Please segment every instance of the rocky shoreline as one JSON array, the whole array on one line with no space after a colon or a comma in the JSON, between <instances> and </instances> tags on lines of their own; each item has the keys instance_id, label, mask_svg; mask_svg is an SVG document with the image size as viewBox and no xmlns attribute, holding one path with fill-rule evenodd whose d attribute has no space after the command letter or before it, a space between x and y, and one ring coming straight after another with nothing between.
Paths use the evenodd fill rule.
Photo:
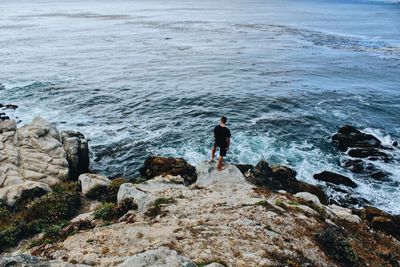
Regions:
<instances>
[{"instance_id":1,"label":"rocky shoreline","mask_svg":"<svg viewBox=\"0 0 400 267\"><path fill-rule=\"evenodd\" d=\"M131 181L121 178L111 180L104 176L89 172L89 145L83 134L72 131L59 132L56 128L41 118L35 118L32 123L18 128L15 121L5 118L0 121L0 248L0 266L20 265L33 266L280 266L391 266L400 266L400 218L373 207L365 200L354 197L351 190L359 185L354 181L340 174L327 171L315 174L314 178L324 184L322 188L296 179L296 172L285 165L272 166L263 159L256 165L228 164L222 172L216 171L215 163L203 162L194 167L181 158L150 157L144 163L137 180ZM351 126L343 126L332 138L333 144L349 158L340 164L351 171L365 175L369 179L391 179L371 162L393 160L388 151L398 149L395 141L391 147L384 147L376 137L364 133ZM342 198L331 198L329 191L341 192Z\"/></svg>"}]
</instances>

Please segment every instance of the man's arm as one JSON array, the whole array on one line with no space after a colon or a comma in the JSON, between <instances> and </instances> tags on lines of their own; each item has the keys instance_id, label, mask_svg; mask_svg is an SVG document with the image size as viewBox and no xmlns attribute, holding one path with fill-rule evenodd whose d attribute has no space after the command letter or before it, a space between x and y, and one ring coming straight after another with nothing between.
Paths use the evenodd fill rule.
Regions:
<instances>
[{"instance_id":1,"label":"man's arm","mask_svg":"<svg viewBox=\"0 0 400 267\"><path fill-rule=\"evenodd\" d=\"M227 129L227 134L226 141L228 148L230 146L231 142L231 133L229 129Z\"/></svg>"}]
</instances>

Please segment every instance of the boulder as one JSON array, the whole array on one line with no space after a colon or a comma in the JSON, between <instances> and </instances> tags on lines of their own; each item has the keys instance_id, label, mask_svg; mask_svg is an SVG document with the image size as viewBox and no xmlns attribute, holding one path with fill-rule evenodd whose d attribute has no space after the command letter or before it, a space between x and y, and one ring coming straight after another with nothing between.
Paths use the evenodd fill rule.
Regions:
<instances>
[{"instance_id":1,"label":"boulder","mask_svg":"<svg viewBox=\"0 0 400 267\"><path fill-rule=\"evenodd\" d=\"M119 188L119 190L117 196L117 202L120 203L124 200L127 199L132 199L135 204L137 205L139 213L140 212L145 212L149 210L154 203L155 199L155 198L148 194L136 188L133 184L129 183L123 183Z\"/></svg>"},{"instance_id":2,"label":"boulder","mask_svg":"<svg viewBox=\"0 0 400 267\"><path fill-rule=\"evenodd\" d=\"M328 171L324 171L321 173L313 175L314 179L331 183L338 185L340 185L340 184L354 188L357 187L357 184L347 177L339 174Z\"/></svg>"},{"instance_id":3,"label":"boulder","mask_svg":"<svg viewBox=\"0 0 400 267\"><path fill-rule=\"evenodd\" d=\"M67 155L67 159L69 164L69 175L70 179L76 179L80 174L88 172L89 168L89 153L88 142L84 135L79 132L71 131L63 131L61 134L63 145Z\"/></svg>"},{"instance_id":4,"label":"boulder","mask_svg":"<svg viewBox=\"0 0 400 267\"><path fill-rule=\"evenodd\" d=\"M300 192L308 192L317 196L321 202L321 203L326 204L327 202L327 198L325 194L319 187L300 181L296 180L296 172L290 168L285 166L270 166L265 160L261 160L254 168L248 171L245 175L245 179L252 184L259 186L267 187L273 190L284 190L290 193L294 194Z\"/></svg>"},{"instance_id":5,"label":"boulder","mask_svg":"<svg viewBox=\"0 0 400 267\"><path fill-rule=\"evenodd\" d=\"M177 267L194 267L198 266L187 258L179 255L177 252L164 247L161 247L156 249L146 251L126 258L127 259L118 266L120 267L129 267L133 266L138 267L158 267L162 266Z\"/></svg>"},{"instance_id":6,"label":"boulder","mask_svg":"<svg viewBox=\"0 0 400 267\"><path fill-rule=\"evenodd\" d=\"M185 184L189 185L195 182L197 178L196 171L195 167L186 162L184 159L180 158L156 157L149 157L145 162L143 166L140 171L141 175L145 177L146 179L150 179L157 176L164 176L169 175L176 176L180 175L185 180Z\"/></svg>"},{"instance_id":7,"label":"boulder","mask_svg":"<svg viewBox=\"0 0 400 267\"><path fill-rule=\"evenodd\" d=\"M224 165L223 170L219 171L217 168L217 163L215 160L214 162L202 161L196 168L197 178L196 185L206 186L215 185L239 184L243 185L247 182L245 178L241 172L235 165L227 164Z\"/></svg>"},{"instance_id":8,"label":"boulder","mask_svg":"<svg viewBox=\"0 0 400 267\"><path fill-rule=\"evenodd\" d=\"M106 188L110 183L111 182L107 177L95 174L87 173L79 175L79 180L81 184L82 192L85 195L90 196L95 190L98 191L102 189L100 188Z\"/></svg>"},{"instance_id":9,"label":"boulder","mask_svg":"<svg viewBox=\"0 0 400 267\"><path fill-rule=\"evenodd\" d=\"M300 193L296 193L294 196L313 203L317 205L318 206L322 206L320 201L318 197L317 196L312 194L308 192L298 192Z\"/></svg>"},{"instance_id":10,"label":"boulder","mask_svg":"<svg viewBox=\"0 0 400 267\"><path fill-rule=\"evenodd\" d=\"M380 231L385 232L400 240L400 225L396 224L393 220L387 217L382 216L376 216L378 217L374 217L371 222L371 227L376 230Z\"/></svg>"},{"instance_id":11,"label":"boulder","mask_svg":"<svg viewBox=\"0 0 400 267\"><path fill-rule=\"evenodd\" d=\"M4 187L0 189L0 200L10 207L13 207L23 202L28 199L32 199L36 197L39 197L51 191L51 188L47 184L39 182L29 181L25 181L25 182L14 185Z\"/></svg>"},{"instance_id":12,"label":"boulder","mask_svg":"<svg viewBox=\"0 0 400 267\"><path fill-rule=\"evenodd\" d=\"M391 215L377 208L370 206L361 209L360 214L361 218L368 221L373 229L385 232L390 235L400 240L400 218Z\"/></svg>"},{"instance_id":13,"label":"boulder","mask_svg":"<svg viewBox=\"0 0 400 267\"><path fill-rule=\"evenodd\" d=\"M352 210L347 208L341 207L333 204L326 207L326 210L332 215L339 218L340 219L353 223L360 223L362 220L358 215L352 214Z\"/></svg>"},{"instance_id":14,"label":"boulder","mask_svg":"<svg viewBox=\"0 0 400 267\"><path fill-rule=\"evenodd\" d=\"M352 126L347 125L342 127L341 127L337 133L333 135L332 139L334 144L342 151L346 151L349 147L370 148L377 148L381 147L381 141L374 136L369 134L364 133Z\"/></svg>"},{"instance_id":15,"label":"boulder","mask_svg":"<svg viewBox=\"0 0 400 267\"><path fill-rule=\"evenodd\" d=\"M325 205L328 204L328 198L324 191L320 188L317 186L301 181L297 181L291 193L303 192L307 192L317 196L321 203Z\"/></svg>"},{"instance_id":16,"label":"boulder","mask_svg":"<svg viewBox=\"0 0 400 267\"><path fill-rule=\"evenodd\" d=\"M391 215L377 208L370 206L366 206L368 207L363 208L360 213L362 219L366 220L371 222L374 217L386 217L391 218Z\"/></svg>"}]
</instances>

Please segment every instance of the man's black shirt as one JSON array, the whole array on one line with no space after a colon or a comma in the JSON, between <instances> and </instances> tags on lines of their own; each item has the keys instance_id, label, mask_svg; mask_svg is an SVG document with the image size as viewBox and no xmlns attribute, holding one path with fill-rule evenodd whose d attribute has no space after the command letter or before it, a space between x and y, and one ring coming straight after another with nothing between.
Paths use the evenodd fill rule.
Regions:
<instances>
[{"instance_id":1,"label":"man's black shirt","mask_svg":"<svg viewBox=\"0 0 400 267\"><path fill-rule=\"evenodd\" d=\"M232 137L231 136L230 130L226 127L223 127L219 125L214 128L214 132L215 142L216 146L221 147L226 147L228 146L227 139L228 138Z\"/></svg>"}]
</instances>

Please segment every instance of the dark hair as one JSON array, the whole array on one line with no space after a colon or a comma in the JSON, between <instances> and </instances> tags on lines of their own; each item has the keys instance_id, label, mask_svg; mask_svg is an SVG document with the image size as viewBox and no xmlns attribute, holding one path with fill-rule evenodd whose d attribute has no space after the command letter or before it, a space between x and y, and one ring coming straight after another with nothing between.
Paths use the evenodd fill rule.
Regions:
<instances>
[{"instance_id":1,"label":"dark hair","mask_svg":"<svg viewBox=\"0 0 400 267\"><path fill-rule=\"evenodd\" d=\"M227 118L224 116L221 117L221 122L225 124L227 122Z\"/></svg>"}]
</instances>

